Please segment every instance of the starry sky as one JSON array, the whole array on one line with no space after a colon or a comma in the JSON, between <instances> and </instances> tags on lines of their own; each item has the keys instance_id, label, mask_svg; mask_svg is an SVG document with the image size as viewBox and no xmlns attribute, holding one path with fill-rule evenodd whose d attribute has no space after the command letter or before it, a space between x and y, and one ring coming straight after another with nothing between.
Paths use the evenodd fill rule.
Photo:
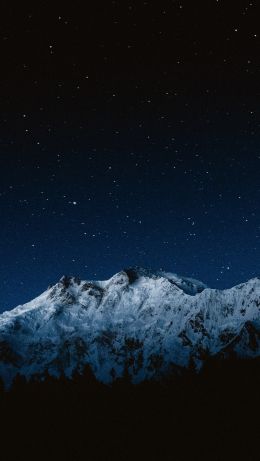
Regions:
<instances>
[{"instance_id":1,"label":"starry sky","mask_svg":"<svg viewBox=\"0 0 260 461\"><path fill-rule=\"evenodd\" d=\"M85 279L106 279L123 268L135 265L171 271L201 279L211 287L224 288L259 275L260 235L259 201L260 194L260 6L257 1L191 0L175 1L108 1L66 3L70 6L42 1L15 5L3 1L0 10L0 51L1 55L0 92L0 248L1 312L32 299L65 274L75 275Z\"/></svg>"}]
</instances>

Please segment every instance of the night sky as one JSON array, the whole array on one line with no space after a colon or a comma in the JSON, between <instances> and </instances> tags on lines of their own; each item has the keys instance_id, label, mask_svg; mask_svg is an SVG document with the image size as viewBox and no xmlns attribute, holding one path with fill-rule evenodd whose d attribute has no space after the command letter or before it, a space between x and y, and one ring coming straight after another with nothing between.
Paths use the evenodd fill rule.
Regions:
<instances>
[{"instance_id":1,"label":"night sky","mask_svg":"<svg viewBox=\"0 0 260 461\"><path fill-rule=\"evenodd\" d=\"M224 288L259 275L260 235L259 199L260 192L260 6L258 1L121 1L108 1L101 2L72 2L69 8L48 2L2 2L0 9L0 51L1 55L0 92L0 242L1 311L34 298L64 274L76 275L84 279L106 279L125 267L136 265L157 269L161 268L201 279L211 287Z\"/></svg>"}]
</instances>

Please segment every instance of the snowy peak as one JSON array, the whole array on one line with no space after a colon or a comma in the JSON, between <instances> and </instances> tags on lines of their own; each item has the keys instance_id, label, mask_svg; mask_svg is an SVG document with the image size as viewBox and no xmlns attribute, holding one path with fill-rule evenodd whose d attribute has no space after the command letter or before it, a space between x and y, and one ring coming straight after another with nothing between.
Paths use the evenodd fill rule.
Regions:
<instances>
[{"instance_id":1,"label":"snowy peak","mask_svg":"<svg viewBox=\"0 0 260 461\"><path fill-rule=\"evenodd\" d=\"M58 376L63 373L70 377L75 370L82 371L88 363L98 378L107 383L124 374L126 367L134 382L155 378L174 369L192 367L199 370L210 356L217 356L227 358L233 354L242 357L257 357L260 353L260 279L256 278L227 290L209 289L200 281L163 271L155 271L134 267L124 269L106 281L83 281L76 277L64 276L54 285L32 301L0 315L0 375L8 386L18 372L28 377L35 375L44 376L46 372Z\"/></svg>"},{"instance_id":2,"label":"snowy peak","mask_svg":"<svg viewBox=\"0 0 260 461\"><path fill-rule=\"evenodd\" d=\"M176 274L167 272L158 272L160 273L157 273L166 278L172 283L179 287L179 288L183 290L183 292L190 295L194 295L198 293L201 293L207 286L202 282L198 280L191 278L185 277L181 277Z\"/></svg>"},{"instance_id":3,"label":"snowy peak","mask_svg":"<svg viewBox=\"0 0 260 461\"><path fill-rule=\"evenodd\" d=\"M143 277L154 279L162 278L167 279L170 283L175 284L179 288L186 294L194 295L203 291L207 286L202 282L193 278L183 277L173 273L160 270L161 271L151 271L151 270L138 267L128 268L123 270L127 275L129 279L129 283L135 282L138 278Z\"/></svg>"},{"instance_id":4,"label":"snowy peak","mask_svg":"<svg viewBox=\"0 0 260 461\"><path fill-rule=\"evenodd\" d=\"M135 266L124 269L106 281L100 281L82 282L79 278L65 275L61 277L58 285L66 289L77 291L81 289L85 290L90 287L94 289L100 288L106 289L118 286L125 286L132 285L145 279L155 280L164 279L179 288L185 293L190 295L194 295L203 291L207 286L202 282L192 278L184 277L178 275L174 273L162 271L152 271L148 269Z\"/></svg>"}]
</instances>

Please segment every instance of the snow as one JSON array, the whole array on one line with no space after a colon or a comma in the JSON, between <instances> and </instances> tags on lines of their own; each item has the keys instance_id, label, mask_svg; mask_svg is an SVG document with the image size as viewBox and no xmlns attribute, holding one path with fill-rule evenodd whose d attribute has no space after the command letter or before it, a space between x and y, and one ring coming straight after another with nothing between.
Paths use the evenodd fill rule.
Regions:
<instances>
[{"instance_id":1,"label":"snow","mask_svg":"<svg viewBox=\"0 0 260 461\"><path fill-rule=\"evenodd\" d=\"M8 386L18 372L29 378L35 374L43 375L47 371L51 374L58 376L63 372L69 377L75 369L82 371L88 362L99 380L110 382L116 377L122 376L126 365L130 363L129 372L134 382L152 378L166 372L174 365L187 368L192 361L199 370L207 357L220 354L227 356L233 351L239 356L257 357L260 353L260 278L254 278L245 283L223 291L208 288L201 282L193 279L162 271L152 273L148 270L137 268L130 268L122 271L105 281L81 281L72 277L64 277L55 285L30 302L0 315L0 375Z\"/></svg>"}]
</instances>

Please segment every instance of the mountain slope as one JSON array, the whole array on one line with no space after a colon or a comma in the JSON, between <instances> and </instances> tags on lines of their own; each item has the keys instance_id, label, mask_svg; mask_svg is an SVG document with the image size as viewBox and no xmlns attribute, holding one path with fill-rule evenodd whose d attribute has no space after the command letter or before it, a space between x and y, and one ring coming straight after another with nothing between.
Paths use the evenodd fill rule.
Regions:
<instances>
[{"instance_id":1,"label":"mountain slope","mask_svg":"<svg viewBox=\"0 0 260 461\"><path fill-rule=\"evenodd\" d=\"M0 315L0 375L8 386L18 372L28 377L48 373L58 376L63 372L70 377L74 370L82 371L86 364L90 365L98 379L104 382L110 382L127 371L134 382L159 376L170 371L192 366L199 369L207 358L214 355L228 356L233 353L241 357L255 357L260 355L260 279L256 278L227 290L210 289L198 281L163 272L152 273L143 269L130 268L120 272L107 281L84 281L71 277L64 277L57 283L31 302Z\"/></svg>"}]
</instances>

